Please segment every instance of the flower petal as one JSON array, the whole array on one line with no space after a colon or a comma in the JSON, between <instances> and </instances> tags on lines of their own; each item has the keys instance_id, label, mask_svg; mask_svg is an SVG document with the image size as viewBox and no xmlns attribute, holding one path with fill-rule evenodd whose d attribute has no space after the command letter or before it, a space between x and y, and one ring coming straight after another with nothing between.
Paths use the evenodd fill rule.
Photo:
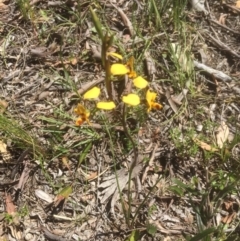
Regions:
<instances>
[{"instance_id":1,"label":"flower petal","mask_svg":"<svg viewBox=\"0 0 240 241\"><path fill-rule=\"evenodd\" d=\"M83 105L79 104L78 103L77 108L74 109L75 114L79 116L80 116L85 119L89 118L90 114L90 113Z\"/></svg>"},{"instance_id":2,"label":"flower petal","mask_svg":"<svg viewBox=\"0 0 240 241\"><path fill-rule=\"evenodd\" d=\"M154 102L152 104L152 108L158 110L162 109L162 105L158 103Z\"/></svg>"},{"instance_id":3,"label":"flower petal","mask_svg":"<svg viewBox=\"0 0 240 241\"><path fill-rule=\"evenodd\" d=\"M110 101L111 102L98 102L97 104L97 108L107 110L111 110L115 108L116 106L114 102Z\"/></svg>"},{"instance_id":4,"label":"flower petal","mask_svg":"<svg viewBox=\"0 0 240 241\"><path fill-rule=\"evenodd\" d=\"M117 58L121 60L123 60L122 54L121 56L120 54L113 52L108 52L107 54L108 56L112 56Z\"/></svg>"},{"instance_id":5,"label":"flower petal","mask_svg":"<svg viewBox=\"0 0 240 241\"><path fill-rule=\"evenodd\" d=\"M157 94L154 92L149 91L151 90L147 90L146 96L146 100L147 100L149 107L151 104L151 103L155 101Z\"/></svg>"},{"instance_id":6,"label":"flower petal","mask_svg":"<svg viewBox=\"0 0 240 241\"><path fill-rule=\"evenodd\" d=\"M129 74L128 72L128 77L131 78L136 78L137 77L137 73L134 71L130 70Z\"/></svg>"},{"instance_id":7,"label":"flower petal","mask_svg":"<svg viewBox=\"0 0 240 241\"><path fill-rule=\"evenodd\" d=\"M84 120L80 117L76 120L76 123L75 121L76 126L79 126L83 124Z\"/></svg>"},{"instance_id":8,"label":"flower petal","mask_svg":"<svg viewBox=\"0 0 240 241\"><path fill-rule=\"evenodd\" d=\"M86 92L83 96L84 99L93 99L98 98L98 97L100 93L100 88L96 87L93 87L93 88Z\"/></svg>"},{"instance_id":9,"label":"flower petal","mask_svg":"<svg viewBox=\"0 0 240 241\"><path fill-rule=\"evenodd\" d=\"M135 106L140 104L140 99L138 95L134 94L128 94L127 96L123 96L123 102L130 105Z\"/></svg>"},{"instance_id":10,"label":"flower petal","mask_svg":"<svg viewBox=\"0 0 240 241\"><path fill-rule=\"evenodd\" d=\"M139 76L133 80L134 86L136 86L136 87L141 89L145 88L148 84L148 83L143 77Z\"/></svg>"},{"instance_id":11,"label":"flower petal","mask_svg":"<svg viewBox=\"0 0 240 241\"><path fill-rule=\"evenodd\" d=\"M74 110L75 114L79 115L83 115L86 111L85 107L83 105L79 104L78 104L76 108Z\"/></svg>"},{"instance_id":12,"label":"flower petal","mask_svg":"<svg viewBox=\"0 0 240 241\"><path fill-rule=\"evenodd\" d=\"M112 65L110 70L112 75L124 75L128 73L129 71L129 70L125 65L121 64L114 64Z\"/></svg>"}]
</instances>

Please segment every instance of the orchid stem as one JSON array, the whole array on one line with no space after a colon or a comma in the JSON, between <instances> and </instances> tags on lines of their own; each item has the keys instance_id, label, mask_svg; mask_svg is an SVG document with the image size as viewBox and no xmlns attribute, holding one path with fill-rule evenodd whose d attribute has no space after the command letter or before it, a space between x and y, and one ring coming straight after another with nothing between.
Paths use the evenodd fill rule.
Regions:
<instances>
[{"instance_id":1,"label":"orchid stem","mask_svg":"<svg viewBox=\"0 0 240 241\"><path fill-rule=\"evenodd\" d=\"M129 207L127 215L127 220L126 220L128 225L130 224L130 220L129 222L131 211L131 180L132 172L134 168L137 164L138 154L138 150L136 145L133 139L128 130L126 119L127 115L126 106L124 103L123 110L123 125L124 131L126 135L132 144L133 148L134 158L131 164L130 163L129 172L128 189L128 197Z\"/></svg>"}]
</instances>

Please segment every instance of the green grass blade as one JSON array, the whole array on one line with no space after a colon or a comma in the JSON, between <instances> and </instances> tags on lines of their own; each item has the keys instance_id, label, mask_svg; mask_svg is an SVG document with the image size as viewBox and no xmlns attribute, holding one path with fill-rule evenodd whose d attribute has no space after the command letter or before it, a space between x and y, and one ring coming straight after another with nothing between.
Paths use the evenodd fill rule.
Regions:
<instances>
[{"instance_id":1,"label":"green grass blade","mask_svg":"<svg viewBox=\"0 0 240 241\"><path fill-rule=\"evenodd\" d=\"M94 25L99 36L102 41L103 39L103 35L101 22L100 21L96 14L90 6L90 10Z\"/></svg>"},{"instance_id":2,"label":"green grass blade","mask_svg":"<svg viewBox=\"0 0 240 241\"><path fill-rule=\"evenodd\" d=\"M200 233L198 234L194 237L189 240L190 241L200 241L205 239L205 240L208 240L210 234L214 233L214 232L217 230L213 227L206 229ZM206 239L204 238L208 238Z\"/></svg>"}]
</instances>

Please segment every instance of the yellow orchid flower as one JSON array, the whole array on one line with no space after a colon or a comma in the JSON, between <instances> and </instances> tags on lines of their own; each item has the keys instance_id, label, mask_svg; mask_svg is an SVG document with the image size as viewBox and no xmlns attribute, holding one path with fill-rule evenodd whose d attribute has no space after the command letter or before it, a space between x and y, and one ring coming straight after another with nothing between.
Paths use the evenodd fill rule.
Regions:
<instances>
[{"instance_id":1,"label":"yellow orchid flower","mask_svg":"<svg viewBox=\"0 0 240 241\"><path fill-rule=\"evenodd\" d=\"M128 94L127 96L123 96L123 99L122 99L124 103L125 103L132 106L136 106L140 104L140 99L138 95L134 94Z\"/></svg>"},{"instance_id":2,"label":"yellow orchid flower","mask_svg":"<svg viewBox=\"0 0 240 241\"><path fill-rule=\"evenodd\" d=\"M128 73L129 71L129 70L125 65L116 63L117 64L112 64L110 70L111 74L114 75L124 75Z\"/></svg>"},{"instance_id":3,"label":"yellow orchid flower","mask_svg":"<svg viewBox=\"0 0 240 241\"><path fill-rule=\"evenodd\" d=\"M148 110L146 111L150 112L152 109L156 109L158 110L162 108L162 105L156 102L155 101L157 94L154 92L149 91L151 90L147 90L146 97L147 102L148 106Z\"/></svg>"},{"instance_id":4,"label":"yellow orchid flower","mask_svg":"<svg viewBox=\"0 0 240 241\"><path fill-rule=\"evenodd\" d=\"M128 74L129 78L136 78L137 76L136 72L135 72L133 67L134 63L134 58L135 57L131 56L127 63L125 64L126 65L117 63L112 65L110 70L112 75L123 75ZM116 53L108 53L108 55L113 56L122 60L122 56Z\"/></svg>"},{"instance_id":5,"label":"yellow orchid flower","mask_svg":"<svg viewBox=\"0 0 240 241\"><path fill-rule=\"evenodd\" d=\"M107 110L111 110L115 108L116 106L114 102L110 101L111 102L98 102L97 104L97 108L100 109Z\"/></svg>"},{"instance_id":6,"label":"yellow orchid flower","mask_svg":"<svg viewBox=\"0 0 240 241\"><path fill-rule=\"evenodd\" d=\"M93 99L98 98L98 97L100 93L100 88L96 87L94 87L88 91L83 95L83 99Z\"/></svg>"},{"instance_id":7,"label":"yellow orchid flower","mask_svg":"<svg viewBox=\"0 0 240 241\"><path fill-rule=\"evenodd\" d=\"M133 82L134 86L140 89L142 89L146 87L147 87L148 83L143 77L139 76L133 80Z\"/></svg>"},{"instance_id":8,"label":"yellow orchid flower","mask_svg":"<svg viewBox=\"0 0 240 241\"><path fill-rule=\"evenodd\" d=\"M79 117L76 121L76 125L79 126L86 121L89 125L90 124L89 119L90 113L83 105L79 104L78 104L76 108L74 110L75 114L79 116Z\"/></svg>"}]
</instances>

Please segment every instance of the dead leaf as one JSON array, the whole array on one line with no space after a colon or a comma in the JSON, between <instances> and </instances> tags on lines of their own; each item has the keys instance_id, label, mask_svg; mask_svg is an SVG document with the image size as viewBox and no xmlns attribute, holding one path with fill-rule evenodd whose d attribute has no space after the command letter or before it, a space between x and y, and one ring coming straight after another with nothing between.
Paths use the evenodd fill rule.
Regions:
<instances>
[{"instance_id":1,"label":"dead leaf","mask_svg":"<svg viewBox=\"0 0 240 241\"><path fill-rule=\"evenodd\" d=\"M0 11L5 10L9 7L6 5L5 5L1 0L0 3Z\"/></svg>"},{"instance_id":2,"label":"dead leaf","mask_svg":"<svg viewBox=\"0 0 240 241\"><path fill-rule=\"evenodd\" d=\"M240 8L240 1L238 0L236 3L236 7L239 8Z\"/></svg>"},{"instance_id":3,"label":"dead leaf","mask_svg":"<svg viewBox=\"0 0 240 241\"><path fill-rule=\"evenodd\" d=\"M98 175L98 172L91 172L89 176L88 175L87 180L91 181L91 180L95 179Z\"/></svg>"},{"instance_id":4,"label":"dead leaf","mask_svg":"<svg viewBox=\"0 0 240 241\"><path fill-rule=\"evenodd\" d=\"M14 205L10 194L6 194L5 198L6 206L6 212L9 214L14 214L16 210L15 205Z\"/></svg>"},{"instance_id":5,"label":"dead leaf","mask_svg":"<svg viewBox=\"0 0 240 241\"><path fill-rule=\"evenodd\" d=\"M80 198L81 201L86 202L90 200L94 200L95 196L92 194L84 194L86 195L81 195Z\"/></svg>"},{"instance_id":6,"label":"dead leaf","mask_svg":"<svg viewBox=\"0 0 240 241\"><path fill-rule=\"evenodd\" d=\"M224 217L222 217L221 221L223 222L221 223L227 224L231 223L234 219L236 216L236 212L234 212Z\"/></svg>"},{"instance_id":7,"label":"dead leaf","mask_svg":"<svg viewBox=\"0 0 240 241\"><path fill-rule=\"evenodd\" d=\"M69 163L69 160L67 156L63 156L62 158L62 162L65 167L67 167L68 170L71 171Z\"/></svg>"},{"instance_id":8,"label":"dead leaf","mask_svg":"<svg viewBox=\"0 0 240 241\"><path fill-rule=\"evenodd\" d=\"M6 211L8 214L12 216L12 222L15 223L13 224L17 226L21 223L19 223L19 218L16 211L16 208L12 200L11 195L6 193L5 195L5 199Z\"/></svg>"},{"instance_id":9,"label":"dead leaf","mask_svg":"<svg viewBox=\"0 0 240 241\"><path fill-rule=\"evenodd\" d=\"M218 128L216 134L216 139L218 147L221 149L226 141L227 141L229 134L229 129L225 122L223 121L222 121L220 126Z\"/></svg>"},{"instance_id":10,"label":"dead leaf","mask_svg":"<svg viewBox=\"0 0 240 241\"><path fill-rule=\"evenodd\" d=\"M148 74L148 75L153 81L154 79L154 77L157 71L156 70L155 64L152 57L151 56L149 52L145 52L146 63Z\"/></svg>"},{"instance_id":11,"label":"dead leaf","mask_svg":"<svg viewBox=\"0 0 240 241\"><path fill-rule=\"evenodd\" d=\"M78 62L77 58L74 57L70 59L70 63L73 65L76 65Z\"/></svg>"},{"instance_id":12,"label":"dead leaf","mask_svg":"<svg viewBox=\"0 0 240 241\"><path fill-rule=\"evenodd\" d=\"M101 203L104 203L109 197L113 195L111 203L111 207L113 208L115 204L115 203L119 198L119 192L121 192L129 181L129 174L127 169L125 168L122 169L116 172L116 174L109 176L103 179L103 181L99 186L99 188L103 189L100 193L101 199ZM132 173L131 178L133 178L137 176L140 172L142 168L143 167L139 165L135 167L134 166ZM118 180L118 181L116 180L117 178Z\"/></svg>"},{"instance_id":13,"label":"dead leaf","mask_svg":"<svg viewBox=\"0 0 240 241\"><path fill-rule=\"evenodd\" d=\"M204 142L203 142L196 138L193 138L193 141L199 146L203 149L208 151L215 152L219 150L215 148Z\"/></svg>"},{"instance_id":14,"label":"dead leaf","mask_svg":"<svg viewBox=\"0 0 240 241\"><path fill-rule=\"evenodd\" d=\"M223 25L226 25L226 19L228 15L226 14L221 14L219 18L218 22Z\"/></svg>"},{"instance_id":15,"label":"dead leaf","mask_svg":"<svg viewBox=\"0 0 240 241\"><path fill-rule=\"evenodd\" d=\"M40 93L38 97L38 100L43 100L47 98L49 96L50 92L48 91L44 91Z\"/></svg>"},{"instance_id":16,"label":"dead leaf","mask_svg":"<svg viewBox=\"0 0 240 241\"><path fill-rule=\"evenodd\" d=\"M44 191L40 189L36 189L35 192L36 197L37 197L49 203L52 203L53 201L53 200L50 195L45 192Z\"/></svg>"},{"instance_id":17,"label":"dead leaf","mask_svg":"<svg viewBox=\"0 0 240 241\"><path fill-rule=\"evenodd\" d=\"M25 184L29 176L29 174L31 170L27 164L25 164L24 168L20 177L17 187L17 189L22 190L23 190Z\"/></svg>"},{"instance_id":18,"label":"dead leaf","mask_svg":"<svg viewBox=\"0 0 240 241\"><path fill-rule=\"evenodd\" d=\"M44 57L48 54L46 50L48 49L45 47L34 47L36 48L31 48L30 50L30 54L37 57Z\"/></svg>"},{"instance_id":19,"label":"dead leaf","mask_svg":"<svg viewBox=\"0 0 240 241\"><path fill-rule=\"evenodd\" d=\"M0 100L0 112L1 114L5 112L6 108L8 107L8 103L4 100Z\"/></svg>"},{"instance_id":20,"label":"dead leaf","mask_svg":"<svg viewBox=\"0 0 240 241\"><path fill-rule=\"evenodd\" d=\"M0 153L2 154L6 154L7 152L7 145L3 142L0 140Z\"/></svg>"},{"instance_id":21,"label":"dead leaf","mask_svg":"<svg viewBox=\"0 0 240 241\"><path fill-rule=\"evenodd\" d=\"M224 204L224 209L227 211L231 211L233 206L233 202L231 201L227 202L222 203Z\"/></svg>"}]
</instances>

